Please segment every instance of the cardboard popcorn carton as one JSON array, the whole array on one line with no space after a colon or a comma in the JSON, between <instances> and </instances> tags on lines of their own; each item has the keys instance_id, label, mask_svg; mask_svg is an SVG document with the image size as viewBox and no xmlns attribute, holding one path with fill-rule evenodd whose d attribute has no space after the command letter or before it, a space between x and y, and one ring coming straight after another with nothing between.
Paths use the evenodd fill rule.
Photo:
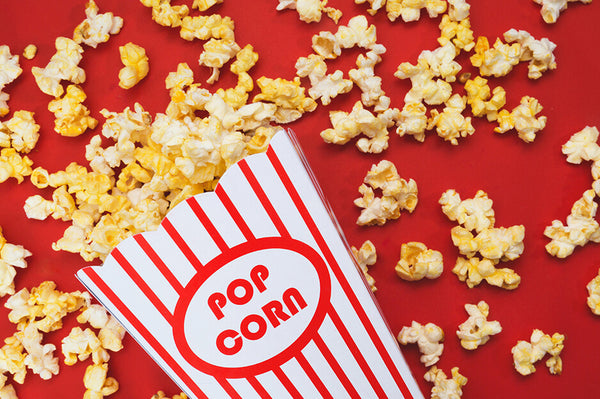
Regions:
<instances>
[{"instance_id":1,"label":"cardboard popcorn carton","mask_svg":"<svg viewBox=\"0 0 600 399\"><path fill-rule=\"evenodd\" d=\"M334 217L330 212L292 134L282 131L275 135L266 153L249 156L228 169L213 192L196 195L175 207L166 217L157 231L139 234L120 243L101 266L83 268L77 275L82 282L191 398L423 398L352 256Z\"/></svg>"}]
</instances>

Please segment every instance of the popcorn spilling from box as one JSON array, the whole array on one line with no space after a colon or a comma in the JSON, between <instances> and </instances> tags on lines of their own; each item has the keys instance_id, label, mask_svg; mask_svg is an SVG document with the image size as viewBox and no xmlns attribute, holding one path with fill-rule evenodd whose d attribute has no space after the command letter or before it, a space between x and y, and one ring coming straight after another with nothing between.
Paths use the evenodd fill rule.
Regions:
<instances>
[{"instance_id":1,"label":"popcorn spilling from box","mask_svg":"<svg viewBox=\"0 0 600 399\"><path fill-rule=\"evenodd\" d=\"M112 313L191 398L253 396L292 397L388 397L423 398L396 344L380 314L361 271L321 195L292 137L281 131L273 139L266 153L249 156L229 168L213 192L196 195L181 203L170 212L156 231L139 234L125 240L114 249L101 267L88 267L78 272L79 279Z\"/></svg>"}]
</instances>

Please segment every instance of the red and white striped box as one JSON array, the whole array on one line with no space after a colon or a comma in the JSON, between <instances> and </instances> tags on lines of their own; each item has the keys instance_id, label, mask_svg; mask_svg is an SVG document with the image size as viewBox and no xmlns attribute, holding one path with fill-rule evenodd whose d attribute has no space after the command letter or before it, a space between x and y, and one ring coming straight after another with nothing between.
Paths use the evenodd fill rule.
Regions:
<instances>
[{"instance_id":1,"label":"red and white striped box","mask_svg":"<svg viewBox=\"0 0 600 399\"><path fill-rule=\"evenodd\" d=\"M196 195L175 207L166 217L157 231L139 234L120 243L101 266L83 268L76 274L82 282L191 398L423 398L372 296L333 215L329 210L292 134L282 131L275 135L266 153L249 156L228 169L213 192Z\"/></svg>"}]
</instances>

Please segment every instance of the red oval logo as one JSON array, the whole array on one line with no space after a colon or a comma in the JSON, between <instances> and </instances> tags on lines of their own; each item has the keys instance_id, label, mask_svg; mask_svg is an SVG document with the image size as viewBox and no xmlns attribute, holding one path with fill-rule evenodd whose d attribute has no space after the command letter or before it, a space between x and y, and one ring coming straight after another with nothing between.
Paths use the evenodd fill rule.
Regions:
<instances>
[{"instance_id":1,"label":"red oval logo","mask_svg":"<svg viewBox=\"0 0 600 399\"><path fill-rule=\"evenodd\" d=\"M327 312L331 291L331 284L328 269L321 256L312 248L304 243L291 238L271 237L261 238L241 244L218 256L210 262L187 285L176 306L174 334L176 344L181 353L190 364L207 374L239 377L260 374L284 363L301 351L317 332Z\"/></svg>"}]
</instances>

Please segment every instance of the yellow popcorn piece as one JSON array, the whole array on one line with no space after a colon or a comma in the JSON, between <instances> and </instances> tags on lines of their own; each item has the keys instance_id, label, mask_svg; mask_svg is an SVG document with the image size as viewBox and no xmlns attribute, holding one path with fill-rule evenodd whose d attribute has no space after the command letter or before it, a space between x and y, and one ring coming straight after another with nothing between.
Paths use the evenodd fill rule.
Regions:
<instances>
[{"instance_id":1,"label":"yellow popcorn piece","mask_svg":"<svg viewBox=\"0 0 600 399\"><path fill-rule=\"evenodd\" d=\"M418 191L416 182L412 179L408 181L401 179L393 163L386 160L382 160L376 165L372 165L371 169L364 179L364 183L358 188L363 197L354 200L354 204L363 209L357 221L358 225L383 225L387 220L399 218L401 209L406 210L412 213L418 202ZM382 193L381 197L374 197L374 189L381 189Z\"/></svg>"},{"instance_id":2,"label":"yellow popcorn piece","mask_svg":"<svg viewBox=\"0 0 600 399\"><path fill-rule=\"evenodd\" d=\"M63 79L75 84L80 84L84 82L86 78L85 71L81 68L78 65L82 58L83 48L73 40L65 37L58 37L55 42L56 52L51 58L45 68L33 67L31 70L37 84L41 91L56 98L63 95L64 89L60 83Z\"/></svg>"},{"instance_id":3,"label":"yellow popcorn piece","mask_svg":"<svg viewBox=\"0 0 600 399\"><path fill-rule=\"evenodd\" d=\"M115 352L123 349L122 340L125 334L125 330L115 318L107 312L105 308L98 304L94 304L85 308L77 318L78 323L89 323L94 329L99 329L98 338L102 348Z\"/></svg>"},{"instance_id":4,"label":"yellow popcorn piece","mask_svg":"<svg viewBox=\"0 0 600 399\"><path fill-rule=\"evenodd\" d=\"M474 116L479 117L486 116L488 121L494 121L498 118L498 113L506 103L506 92L501 86L497 86L491 91L487 79L478 76L473 79L470 79L465 82L465 90L467 94L467 102L471 107L472 112Z\"/></svg>"},{"instance_id":5,"label":"yellow popcorn piece","mask_svg":"<svg viewBox=\"0 0 600 399\"><path fill-rule=\"evenodd\" d=\"M511 269L508 268L496 269L493 261L485 258L472 257L467 259L458 257L452 272L457 275L460 281L464 281L470 289L480 284L484 279L489 284L505 289L510 290L517 288L521 280L520 276Z\"/></svg>"},{"instance_id":6,"label":"yellow popcorn piece","mask_svg":"<svg viewBox=\"0 0 600 399\"><path fill-rule=\"evenodd\" d=\"M199 64L212 68L212 73L206 83L212 84L218 80L220 73L220 68L237 54L241 50L238 44L234 40L220 39L215 39L211 39L202 46L204 50L199 57Z\"/></svg>"},{"instance_id":7,"label":"yellow popcorn piece","mask_svg":"<svg viewBox=\"0 0 600 399\"><path fill-rule=\"evenodd\" d=\"M564 347L564 342L565 336L556 332L551 336L538 329L534 329L529 342L520 340L511 350L513 355L514 367L522 375L529 375L536 371L534 364L543 358L546 354L550 355L546 362L546 366L548 367L551 374L562 374L562 360L559 355Z\"/></svg>"},{"instance_id":8,"label":"yellow popcorn piece","mask_svg":"<svg viewBox=\"0 0 600 399\"><path fill-rule=\"evenodd\" d=\"M87 328L83 330L79 327L75 327L70 331L69 335L62 339L61 351L65 357L64 361L66 365L73 365L78 361L84 361L91 356L94 364L99 364L107 362L110 357L108 353L103 347L100 341L96 335L91 329Z\"/></svg>"},{"instance_id":9,"label":"yellow popcorn piece","mask_svg":"<svg viewBox=\"0 0 600 399\"><path fill-rule=\"evenodd\" d=\"M462 96L455 94L445 102L445 106L440 114L436 109L431 110L431 115L427 127L429 130L435 128L438 136L454 145L458 145L458 138L463 137L463 138L473 134L475 130L471 123L471 117L463 117L462 113L466 107L467 100L466 96Z\"/></svg>"},{"instance_id":10,"label":"yellow popcorn piece","mask_svg":"<svg viewBox=\"0 0 600 399\"><path fill-rule=\"evenodd\" d=\"M317 104L311 97L306 97L304 93L305 89L301 85L300 79L297 77L291 81L281 78L271 79L263 76L256 80L261 92L254 97L253 102L261 101L274 103L278 108L275 114L275 121L278 123L289 123L299 118L306 112L311 112L316 109Z\"/></svg>"},{"instance_id":11,"label":"yellow popcorn piece","mask_svg":"<svg viewBox=\"0 0 600 399\"><path fill-rule=\"evenodd\" d=\"M194 0L192 7L194 10L194 8L199 10L200 11L205 11L217 4L221 4L224 0Z\"/></svg>"},{"instance_id":12,"label":"yellow popcorn piece","mask_svg":"<svg viewBox=\"0 0 600 399\"><path fill-rule=\"evenodd\" d=\"M181 20L180 35L183 39L190 41L197 39L202 40L217 39L234 40L234 22L231 18L226 16L224 17L216 14L205 16L186 16Z\"/></svg>"},{"instance_id":13,"label":"yellow popcorn piece","mask_svg":"<svg viewBox=\"0 0 600 399\"><path fill-rule=\"evenodd\" d=\"M470 231L474 230L478 232L494 226L495 220L495 214L493 208L493 202L484 191L479 190L473 198L461 200L460 196L454 189L449 189L443 193L439 201L443 212L451 221L456 221Z\"/></svg>"},{"instance_id":14,"label":"yellow popcorn piece","mask_svg":"<svg viewBox=\"0 0 600 399\"><path fill-rule=\"evenodd\" d=\"M56 118L54 130L63 136L70 137L80 136L87 128L94 129L98 122L93 117L89 116L90 112L83 103L87 97L83 90L78 85L69 85L67 89L64 97L53 100L48 104L48 110L54 113Z\"/></svg>"},{"instance_id":15,"label":"yellow popcorn piece","mask_svg":"<svg viewBox=\"0 0 600 399\"><path fill-rule=\"evenodd\" d=\"M25 359L28 353L24 353L24 348L19 339L14 335L8 337L4 340L5 344L0 349L0 369L4 372L12 374L14 381L20 384L23 384L27 371L27 367L25 363Z\"/></svg>"},{"instance_id":16,"label":"yellow popcorn piece","mask_svg":"<svg viewBox=\"0 0 600 399\"><path fill-rule=\"evenodd\" d=\"M0 398L3 399L18 399L16 392L13 386L9 384L10 385L6 385L1 388L0 389Z\"/></svg>"},{"instance_id":17,"label":"yellow popcorn piece","mask_svg":"<svg viewBox=\"0 0 600 399\"><path fill-rule=\"evenodd\" d=\"M425 131L427 127L427 123L428 119L426 115L427 108L420 102L406 102L399 114L396 132L399 136L410 135L414 137L417 141L422 142L425 140Z\"/></svg>"},{"instance_id":18,"label":"yellow popcorn piece","mask_svg":"<svg viewBox=\"0 0 600 399\"><path fill-rule=\"evenodd\" d=\"M491 336L498 334L502 331L502 327L498 321L488 321L487 318L489 314L489 305L484 301L480 301L477 305L471 304L465 304L465 309L469 316L467 320L458 326L458 331L456 332L462 347L468 350L473 350L488 342Z\"/></svg>"},{"instance_id":19,"label":"yellow popcorn piece","mask_svg":"<svg viewBox=\"0 0 600 399\"><path fill-rule=\"evenodd\" d=\"M495 132L504 133L512 129L517 131L519 138L528 143L532 142L536 139L536 134L546 126L547 116L542 116L536 117L537 114L542 111L543 107L535 98L528 96L523 96L520 103L510 112L506 110L501 110L497 116L498 125L494 130Z\"/></svg>"},{"instance_id":20,"label":"yellow popcorn piece","mask_svg":"<svg viewBox=\"0 0 600 399\"><path fill-rule=\"evenodd\" d=\"M439 25L440 32L440 36L438 39L438 43L443 46L450 42L453 43L458 52L460 50L471 51L475 46L475 41L469 18L465 18L459 21L453 19L446 13L442 18L442 20Z\"/></svg>"},{"instance_id":21,"label":"yellow popcorn piece","mask_svg":"<svg viewBox=\"0 0 600 399\"><path fill-rule=\"evenodd\" d=\"M395 267L396 274L404 280L411 281L420 280L424 278L430 279L434 279L439 277L443 271L443 259L442 254L438 251L426 248L426 245L420 242L402 243L400 259Z\"/></svg>"},{"instance_id":22,"label":"yellow popcorn piece","mask_svg":"<svg viewBox=\"0 0 600 399\"><path fill-rule=\"evenodd\" d=\"M343 71L337 70L331 74L327 74L327 67L322 56L312 54L307 57L299 57L295 65L298 77L304 77L308 76L311 82L311 86L308 91L310 97L316 100L320 99L323 105L328 105L331 101L331 99L336 97L340 94L349 92L353 86L353 81L343 78Z\"/></svg>"},{"instance_id":23,"label":"yellow popcorn piece","mask_svg":"<svg viewBox=\"0 0 600 399\"><path fill-rule=\"evenodd\" d=\"M119 47L120 57L124 67L119 72L119 87L126 89L133 87L147 75L149 71L148 57L146 55L145 49L130 42L122 46Z\"/></svg>"},{"instance_id":24,"label":"yellow popcorn piece","mask_svg":"<svg viewBox=\"0 0 600 399\"><path fill-rule=\"evenodd\" d=\"M108 371L108 363L103 363L101 364L95 364L87 366L83 379L86 390L83 397L85 399L101 399L106 396L108 396L118 391L119 385L116 379L112 377L107 377Z\"/></svg>"},{"instance_id":25,"label":"yellow popcorn piece","mask_svg":"<svg viewBox=\"0 0 600 399\"><path fill-rule=\"evenodd\" d=\"M411 326L404 326L398 334L397 339L401 345L405 345L416 342L422 355L419 360L427 367L428 367L438 362L444 348L444 344L440 342L444 341L444 333L442 329L433 323L429 323L422 325L416 321L412 321Z\"/></svg>"},{"instance_id":26,"label":"yellow popcorn piece","mask_svg":"<svg viewBox=\"0 0 600 399\"><path fill-rule=\"evenodd\" d=\"M188 15L189 9L187 5L183 5L171 6L171 0L140 0L144 6L152 8L152 19L157 23L163 26L174 27L179 27L182 23L182 19Z\"/></svg>"},{"instance_id":27,"label":"yellow popcorn piece","mask_svg":"<svg viewBox=\"0 0 600 399\"><path fill-rule=\"evenodd\" d=\"M375 280L368 272L368 266L374 265L377 259L376 249L374 245L370 240L366 240L358 250L353 245L351 248L352 253L357 262L361 269L370 288L372 292L375 292L377 289L375 285Z\"/></svg>"},{"instance_id":28,"label":"yellow popcorn piece","mask_svg":"<svg viewBox=\"0 0 600 399\"><path fill-rule=\"evenodd\" d=\"M501 261L513 260L519 257L522 253L524 249L524 244L523 244L525 229L523 225L515 225L508 228L503 227L486 229L480 232L474 239L477 244L479 252L483 257L494 261L503 260Z\"/></svg>"},{"instance_id":29,"label":"yellow popcorn piece","mask_svg":"<svg viewBox=\"0 0 600 399\"><path fill-rule=\"evenodd\" d=\"M39 131L40 127L35 121L33 117L34 113L32 112L20 110L14 113L12 118L4 123L0 122L0 137L6 135L6 142L2 142L5 140L0 140L0 147L11 147L20 152L25 154L30 152L35 146L39 138Z\"/></svg>"},{"instance_id":30,"label":"yellow popcorn piece","mask_svg":"<svg viewBox=\"0 0 600 399\"><path fill-rule=\"evenodd\" d=\"M425 380L434 384L431 391L431 399L444 399L448 398L457 399L462 397L462 387L467 384L468 379L459 373L459 367L451 368L452 378L448 379L445 373L434 365L424 376Z\"/></svg>"},{"instance_id":31,"label":"yellow popcorn piece","mask_svg":"<svg viewBox=\"0 0 600 399\"><path fill-rule=\"evenodd\" d=\"M518 64L521 58L522 49L520 43L507 44L498 39L494 43L493 47L490 47L487 37L482 36L477 39L474 49L476 53L470 57L472 65L479 68L481 76L493 76L498 77L507 75L512 69L514 65Z\"/></svg>"},{"instance_id":32,"label":"yellow popcorn piece","mask_svg":"<svg viewBox=\"0 0 600 399\"><path fill-rule=\"evenodd\" d=\"M114 35L119 33L123 25L123 19L117 16L115 17L112 12L98 14L99 9L94 0L89 0L86 5L85 13L87 18L79 24L74 30L73 39L76 43L83 43L91 47L96 48L98 44L108 41L111 34Z\"/></svg>"},{"instance_id":33,"label":"yellow popcorn piece","mask_svg":"<svg viewBox=\"0 0 600 399\"><path fill-rule=\"evenodd\" d=\"M562 147L562 153L567 155L567 162L574 164L579 164L583 161L591 161L595 162L600 161L600 147L597 143L599 132L596 127L585 126L581 131L574 133Z\"/></svg>"},{"instance_id":34,"label":"yellow popcorn piece","mask_svg":"<svg viewBox=\"0 0 600 399\"><path fill-rule=\"evenodd\" d=\"M400 16L404 22L418 21L420 18L421 10L425 8L430 18L434 18L441 14L446 12L448 4L446 1L438 0L387 0L386 5L387 16L390 21L394 21Z\"/></svg>"},{"instance_id":35,"label":"yellow popcorn piece","mask_svg":"<svg viewBox=\"0 0 600 399\"><path fill-rule=\"evenodd\" d=\"M543 18L546 23L555 23L560 15L561 11L565 10L568 6L568 2L574 2L578 1L585 4L588 4L592 2L592 0L533 0L535 3L543 5L540 12Z\"/></svg>"},{"instance_id":36,"label":"yellow popcorn piece","mask_svg":"<svg viewBox=\"0 0 600 399\"><path fill-rule=\"evenodd\" d=\"M342 14L340 10L330 7L326 7L328 0L280 0L276 8L279 11L286 9L296 10L298 12L300 20L307 23L316 22L320 22L323 11L329 17L337 23Z\"/></svg>"},{"instance_id":37,"label":"yellow popcorn piece","mask_svg":"<svg viewBox=\"0 0 600 399\"><path fill-rule=\"evenodd\" d=\"M600 269L598 275L591 280L586 286L588 293L587 303L592 312L597 315L600 315Z\"/></svg>"},{"instance_id":38,"label":"yellow popcorn piece","mask_svg":"<svg viewBox=\"0 0 600 399\"><path fill-rule=\"evenodd\" d=\"M8 114L9 110L7 102L9 98L8 94L3 92L4 87L15 80L23 72L19 64L19 56L11 54L8 45L1 45L0 48L0 118Z\"/></svg>"},{"instance_id":39,"label":"yellow popcorn piece","mask_svg":"<svg viewBox=\"0 0 600 399\"><path fill-rule=\"evenodd\" d=\"M529 61L528 68L528 79L538 79L546 71L556 69L557 65L553 52L557 45L546 38L537 40L526 31L522 30L517 30L513 28L504 33L504 38L507 43L515 42L520 44L521 50L520 61Z\"/></svg>"},{"instance_id":40,"label":"yellow popcorn piece","mask_svg":"<svg viewBox=\"0 0 600 399\"><path fill-rule=\"evenodd\" d=\"M34 164L32 160L26 156L22 156L13 148L5 148L0 151L0 183L5 182L8 178L13 177L20 183L23 181L25 176L31 175L32 171L31 165Z\"/></svg>"},{"instance_id":41,"label":"yellow popcorn piece","mask_svg":"<svg viewBox=\"0 0 600 399\"><path fill-rule=\"evenodd\" d=\"M29 60L33 59L36 56L37 52L37 46L34 45L34 44L30 44L26 46L23 51L23 57Z\"/></svg>"},{"instance_id":42,"label":"yellow popcorn piece","mask_svg":"<svg viewBox=\"0 0 600 399\"><path fill-rule=\"evenodd\" d=\"M179 394L175 395L171 398L168 398L163 391L158 391L157 393L153 395L150 399L188 399L187 395L186 394L182 392Z\"/></svg>"},{"instance_id":43,"label":"yellow popcorn piece","mask_svg":"<svg viewBox=\"0 0 600 399\"><path fill-rule=\"evenodd\" d=\"M35 325L30 323L23 330L19 331L14 335L21 343L27 354L24 360L24 364L35 374L38 374L42 379L46 380L50 379L53 375L57 375L59 371L58 357L54 357L55 344L42 344L42 335Z\"/></svg>"}]
</instances>

